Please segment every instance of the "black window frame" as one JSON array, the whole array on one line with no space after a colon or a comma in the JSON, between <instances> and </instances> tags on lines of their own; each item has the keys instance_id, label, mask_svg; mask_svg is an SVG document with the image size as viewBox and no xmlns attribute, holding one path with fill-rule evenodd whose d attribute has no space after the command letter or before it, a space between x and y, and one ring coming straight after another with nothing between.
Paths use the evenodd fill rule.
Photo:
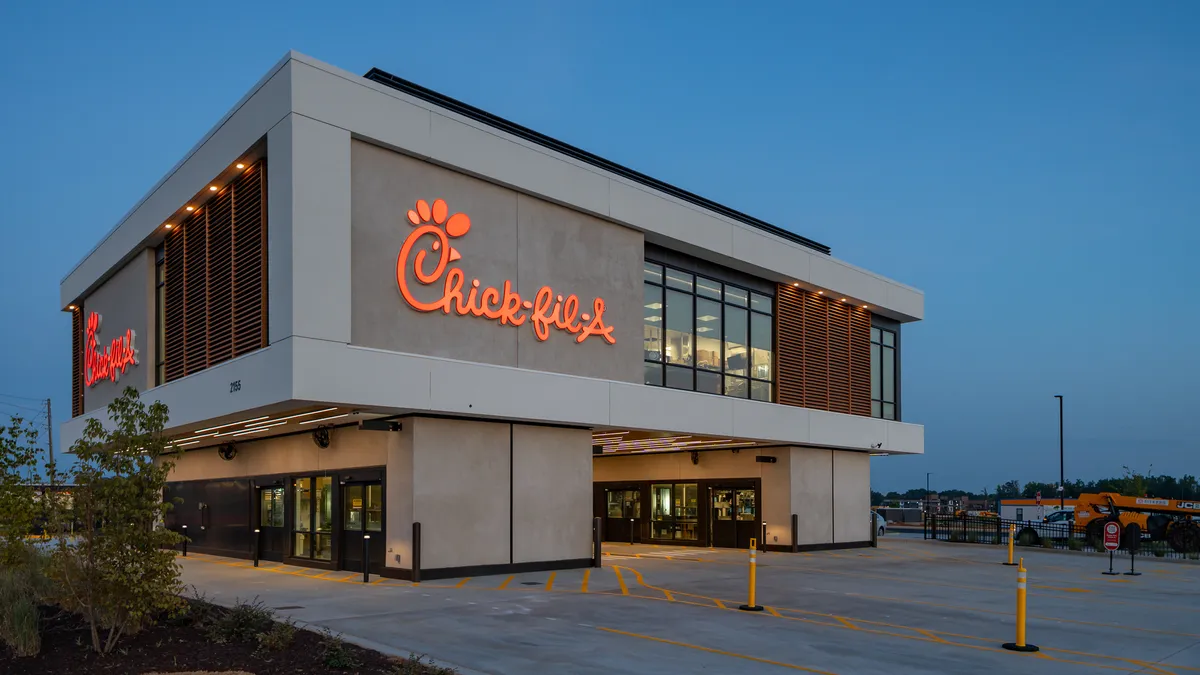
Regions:
<instances>
[{"instance_id":1,"label":"black window frame","mask_svg":"<svg viewBox=\"0 0 1200 675\"><path fill-rule=\"evenodd\" d=\"M776 395L775 378L778 355L778 338L774 320L777 309L775 296L740 285L647 258L644 262L643 287L643 300L646 286L655 288L659 291L660 341L657 360L645 358L647 351L644 346L644 384L765 402L775 402ZM692 355L689 365L669 364L666 359L667 322L666 303L668 289L691 296L691 315ZM717 369L703 368L698 365L698 306L700 299L718 303L721 307L716 338L718 343L719 365ZM731 375L727 373L725 327L730 307L744 310L746 314L745 375ZM754 319L755 314L769 319L770 343L770 358L769 379L755 377L753 365ZM688 371L689 387L668 387L668 368ZM718 376L720 380L719 393L698 389L698 373ZM690 276L691 280L691 291L666 284L669 272ZM697 293L701 280L715 285L719 292L719 299ZM745 305L729 301L726 289L735 289L745 294ZM754 398L755 384L766 385L766 398ZM744 385L744 395L735 394L730 386L731 380ZM755 306L755 297L767 299L768 311ZM658 273L658 281L651 280L649 272ZM649 372L656 372L657 378L648 377Z\"/></svg>"},{"instance_id":2,"label":"black window frame","mask_svg":"<svg viewBox=\"0 0 1200 675\"><path fill-rule=\"evenodd\" d=\"M895 421L899 421L899 355L898 351L899 343L899 336L897 331L878 326L872 326L870 336L872 369L871 376L871 417ZM892 354L892 396L890 401L886 398L884 386L884 355L889 349ZM891 345L885 344L884 333L891 334ZM880 368L874 369L876 349L879 354L878 363ZM891 406L891 417L885 414L886 406ZM876 394L876 385L878 385L878 398Z\"/></svg>"}]
</instances>

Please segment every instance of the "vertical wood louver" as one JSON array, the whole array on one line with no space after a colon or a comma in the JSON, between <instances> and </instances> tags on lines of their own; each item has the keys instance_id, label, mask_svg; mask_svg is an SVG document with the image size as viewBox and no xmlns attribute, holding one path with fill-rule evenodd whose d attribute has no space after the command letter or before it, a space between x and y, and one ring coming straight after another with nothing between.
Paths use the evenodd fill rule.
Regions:
<instances>
[{"instance_id":1,"label":"vertical wood louver","mask_svg":"<svg viewBox=\"0 0 1200 675\"><path fill-rule=\"evenodd\" d=\"M84 335L83 308L79 307L72 312L72 417L82 415L84 411L84 394L83 375L84 353Z\"/></svg>"},{"instance_id":2,"label":"vertical wood louver","mask_svg":"<svg viewBox=\"0 0 1200 675\"><path fill-rule=\"evenodd\" d=\"M870 416L870 311L834 301L789 285L778 285L777 304L778 403L866 416Z\"/></svg>"},{"instance_id":3,"label":"vertical wood louver","mask_svg":"<svg viewBox=\"0 0 1200 675\"><path fill-rule=\"evenodd\" d=\"M168 382L262 347L266 346L266 257L265 162L261 161L249 168L167 236L165 250L165 375Z\"/></svg>"}]
</instances>

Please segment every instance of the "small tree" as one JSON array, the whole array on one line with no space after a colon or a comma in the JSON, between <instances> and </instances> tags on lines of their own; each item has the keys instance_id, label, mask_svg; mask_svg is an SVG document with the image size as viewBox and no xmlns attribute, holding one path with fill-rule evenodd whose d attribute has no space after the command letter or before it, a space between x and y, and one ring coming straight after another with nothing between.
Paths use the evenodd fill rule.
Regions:
<instances>
[{"instance_id":1,"label":"small tree","mask_svg":"<svg viewBox=\"0 0 1200 675\"><path fill-rule=\"evenodd\" d=\"M102 653L110 653L122 635L134 633L153 622L157 616L181 606L179 572L172 549L181 537L161 526L162 517L170 507L161 497L172 463L163 459L169 446L162 434L168 411L159 401L147 408L139 399L137 391L130 387L107 407L113 428L107 429L96 419L89 420L82 436L71 448L76 457L72 495L74 515L80 526L70 538L60 524L51 572L62 585L61 605L84 616L90 627L93 650Z\"/></svg>"},{"instance_id":2,"label":"small tree","mask_svg":"<svg viewBox=\"0 0 1200 675\"><path fill-rule=\"evenodd\" d=\"M0 425L0 565L8 567L19 564L26 557L26 536L32 532L41 510L32 486L39 481L36 465L39 452L36 444L38 433L34 427L18 416L13 416L7 426Z\"/></svg>"}]
</instances>

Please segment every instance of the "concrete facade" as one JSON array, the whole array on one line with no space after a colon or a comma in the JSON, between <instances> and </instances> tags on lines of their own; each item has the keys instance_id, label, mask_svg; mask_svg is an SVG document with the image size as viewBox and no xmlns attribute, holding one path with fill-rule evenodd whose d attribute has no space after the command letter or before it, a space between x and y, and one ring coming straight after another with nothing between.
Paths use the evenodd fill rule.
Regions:
<instances>
[{"instance_id":1,"label":"concrete facade","mask_svg":"<svg viewBox=\"0 0 1200 675\"><path fill-rule=\"evenodd\" d=\"M330 407L341 413L324 450L298 424L281 426L276 437L235 439L239 450L233 461L217 457L218 438L206 439L177 458L172 481L288 476L371 467L382 468L386 518L384 571L401 574L412 567L414 522L422 524L421 568L494 571L521 565L578 565L592 556L593 482L630 479L749 478L760 480L762 518L769 545L831 545L868 539L869 453L918 454L924 451L924 428L915 424L644 385L642 264L647 257L687 259L699 269L723 269L761 291L783 283L836 293L900 323L922 319L925 299L918 291L732 217L465 115L291 52L69 273L60 286L61 301L104 313L104 337L131 327L138 333L141 363L116 386L106 382L85 393L85 413L62 424L61 442L68 446L127 382L171 409L168 435L191 440L203 428ZM203 205L208 185L220 183L248 152L267 161L267 339L264 348L154 387L154 250L186 204ZM416 311L401 293L402 284L428 303L442 296L442 280L428 283L397 261L414 226L407 215L418 199L470 217L471 229L461 236L427 236L419 242L429 270L452 243L467 293L509 285L527 301L546 286L552 298L577 296L583 313L602 297L613 343L593 335L581 342L563 329L539 337L530 322L517 326L459 311ZM592 459L593 430L622 429L745 440L770 448L705 452L694 466L686 453ZM400 420L398 431L354 430L361 420ZM791 515L799 516L799 534L792 542ZM755 463L766 452L777 462Z\"/></svg>"},{"instance_id":2,"label":"concrete facade","mask_svg":"<svg viewBox=\"0 0 1200 675\"><path fill-rule=\"evenodd\" d=\"M138 363L127 367L126 371L114 382L108 379L102 380L90 387L84 386L84 412L104 408L130 385L140 391L154 386L156 330L152 330L154 319L154 251L144 250L130 260L105 284L88 297L83 307L85 325L93 311L103 317L97 336L97 348L102 351L114 340L130 329L134 331Z\"/></svg>"}]
</instances>

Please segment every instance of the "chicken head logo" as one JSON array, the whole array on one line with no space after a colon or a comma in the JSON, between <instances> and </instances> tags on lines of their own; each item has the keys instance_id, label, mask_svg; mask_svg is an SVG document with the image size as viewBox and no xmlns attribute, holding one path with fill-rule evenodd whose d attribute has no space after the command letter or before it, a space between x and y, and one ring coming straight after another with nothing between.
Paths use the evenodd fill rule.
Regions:
<instances>
[{"instance_id":1,"label":"chicken head logo","mask_svg":"<svg viewBox=\"0 0 1200 675\"><path fill-rule=\"evenodd\" d=\"M447 203L439 198L431 204L419 199L406 217L414 228L406 238L397 259L396 278L400 293L409 306L418 311L480 317L497 321L502 325L520 326L529 321L538 340L546 341L552 327L575 336L575 343L581 343L592 335L614 345L613 327L604 324L605 302L599 296L593 300L590 312L580 313L579 298L575 295L556 294L549 286L539 287L532 300L526 300L513 288L511 280L504 280L502 288L482 286L479 279L472 279L469 284L461 267L462 255L452 244L451 240L463 237L471 230L472 222L465 212L450 215ZM433 286L441 282L441 297L431 301L422 301L409 286L408 269L420 285ZM427 247L416 248L421 241L427 242Z\"/></svg>"}]
</instances>

